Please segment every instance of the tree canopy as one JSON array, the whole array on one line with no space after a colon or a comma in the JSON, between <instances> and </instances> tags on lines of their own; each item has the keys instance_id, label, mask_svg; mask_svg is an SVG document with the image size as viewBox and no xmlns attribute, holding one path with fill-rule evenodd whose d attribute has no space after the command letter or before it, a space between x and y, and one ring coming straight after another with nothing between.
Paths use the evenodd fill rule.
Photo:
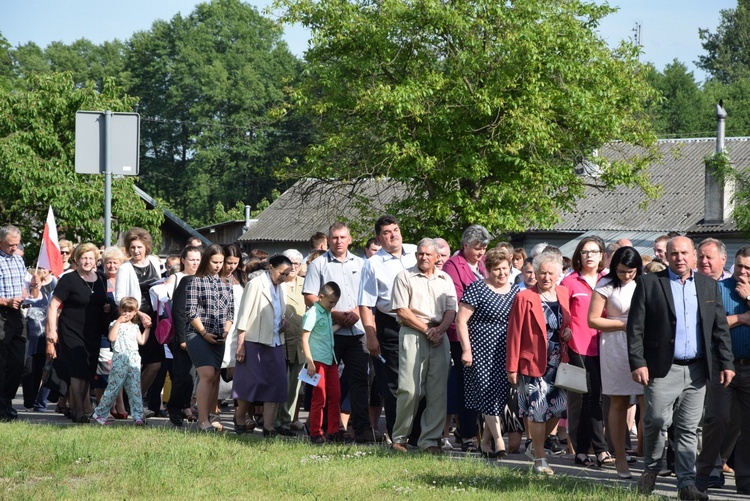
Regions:
<instances>
[{"instance_id":1,"label":"tree canopy","mask_svg":"<svg viewBox=\"0 0 750 501\"><path fill-rule=\"evenodd\" d=\"M698 66L708 72L712 79L725 84L744 79L750 78L750 0L738 0L736 9L721 10L719 24L715 33L707 29L700 29L699 33L706 55L699 56Z\"/></svg>"},{"instance_id":2,"label":"tree canopy","mask_svg":"<svg viewBox=\"0 0 750 501\"><path fill-rule=\"evenodd\" d=\"M645 80L646 68L637 60L638 50L627 43L612 51L594 30L602 17L613 11L608 7L578 1L412 0L278 0L286 22L298 22L311 30L311 48L305 53L309 66L304 84L297 91L295 105L316 115L323 139L310 148L295 175L325 179L352 180L383 176L402 181L411 190L407 199L393 207L403 221L404 231L412 236L435 235L450 237L455 242L466 225L479 222L495 233L553 225L561 209L570 208L581 195L587 181L606 188L621 183L651 188L645 173L645 158L628 163L600 158L600 175L595 179L578 176L575 166L604 143L617 140L650 146L656 139L645 113L647 103L657 95Z\"/></svg>"},{"instance_id":3,"label":"tree canopy","mask_svg":"<svg viewBox=\"0 0 750 501\"><path fill-rule=\"evenodd\" d=\"M36 256L49 205L55 210L59 236L76 241L102 242L103 238L104 176L76 174L74 169L75 115L78 110L94 110L131 111L135 100L109 80L105 79L101 93L92 85L76 86L70 73L54 73L47 75L31 75L23 88L0 93L0 222L14 224L22 230L24 243L30 244L27 251L30 256ZM134 194L132 176L113 180L113 231L123 231L132 226L138 225L150 230L157 240L164 214L159 210L147 210L144 202Z\"/></svg>"},{"instance_id":4,"label":"tree canopy","mask_svg":"<svg viewBox=\"0 0 750 501\"><path fill-rule=\"evenodd\" d=\"M186 18L178 14L169 21L156 21L149 31L136 33L128 42L126 70L134 78L129 92L139 97L139 109L142 116L142 184L148 192L164 198L176 212L194 224L208 224L219 202L223 207L234 207L239 200L254 206L270 194L277 184L272 172L287 154L293 155L305 141L305 132L299 122L288 116L273 117L268 113L284 99L284 88L293 83L300 70L300 62L288 51L279 25L260 15L255 8L236 0L216 0L199 5Z\"/></svg>"}]
</instances>

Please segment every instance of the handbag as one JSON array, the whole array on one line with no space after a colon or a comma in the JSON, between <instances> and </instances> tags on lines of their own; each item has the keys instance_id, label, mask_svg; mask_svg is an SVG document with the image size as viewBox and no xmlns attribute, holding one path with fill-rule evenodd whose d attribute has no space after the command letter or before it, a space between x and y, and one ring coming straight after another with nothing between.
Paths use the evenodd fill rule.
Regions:
<instances>
[{"instance_id":1,"label":"handbag","mask_svg":"<svg viewBox=\"0 0 750 501\"><path fill-rule=\"evenodd\" d=\"M155 339L161 344L166 344L170 343L174 336L174 327L171 313L171 309L168 302L164 304L164 309L166 314L165 318L158 316L156 328L154 332ZM157 315L161 308L161 302L157 301Z\"/></svg>"},{"instance_id":2,"label":"handbag","mask_svg":"<svg viewBox=\"0 0 750 501\"><path fill-rule=\"evenodd\" d=\"M555 388L561 388L576 393L588 393L586 373L586 369L582 367L578 367L566 362L561 362L558 367L554 384ZM563 350L567 351L567 344L563 344Z\"/></svg>"}]
</instances>

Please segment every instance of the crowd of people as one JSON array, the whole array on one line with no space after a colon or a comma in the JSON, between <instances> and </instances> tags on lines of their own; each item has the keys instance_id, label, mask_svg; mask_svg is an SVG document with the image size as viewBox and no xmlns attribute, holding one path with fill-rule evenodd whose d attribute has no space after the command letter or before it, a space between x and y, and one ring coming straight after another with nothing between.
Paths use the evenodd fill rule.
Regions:
<instances>
[{"instance_id":1,"label":"crowd of people","mask_svg":"<svg viewBox=\"0 0 750 501\"><path fill-rule=\"evenodd\" d=\"M637 482L640 493L652 492L657 474L676 474L679 499L708 499L706 489L719 486L733 465L738 493L750 494L750 246L739 249L729 270L725 244L711 237L698 243L677 234L656 238L652 255L641 255L627 239L608 243L593 235L580 240L572 256L563 256L559 248L541 243L528 252L503 241L490 248L491 236L481 225L467 227L457 253L442 238L424 238L415 245L404 243L396 217L380 216L361 257L352 252L349 226L339 222L312 236L307 259L295 248L273 256L257 249L245 255L235 244L202 246L192 241L165 266L153 252L151 235L136 227L123 235L124 248L101 249L90 243L59 242L65 269L60 276L26 264L19 255L20 231L12 225L0 228L0 421L18 417L11 401L21 385L25 410L45 411L48 403L77 423L107 423L130 416L138 426L159 412L178 428L193 420L200 431L220 431L220 382L231 382L234 430L239 435L261 427L263 437L292 436L305 429L312 444L348 441L363 443L386 442L399 454L415 448L436 455L454 447L495 459L524 450L537 474L554 475L546 457L568 453L580 468L611 466L619 479L631 479L629 465L641 457L646 469ZM582 369L585 390L566 389L557 376L570 365ZM307 424L297 418L302 405L310 412ZM167 399L163 390L166 371L172 384Z\"/></svg>"}]
</instances>

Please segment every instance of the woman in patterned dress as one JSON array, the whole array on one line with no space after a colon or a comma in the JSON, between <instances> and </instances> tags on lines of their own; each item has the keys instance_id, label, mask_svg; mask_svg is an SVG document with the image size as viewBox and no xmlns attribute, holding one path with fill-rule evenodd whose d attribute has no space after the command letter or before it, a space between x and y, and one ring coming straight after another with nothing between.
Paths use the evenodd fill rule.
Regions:
<instances>
[{"instance_id":1,"label":"woman in patterned dress","mask_svg":"<svg viewBox=\"0 0 750 501\"><path fill-rule=\"evenodd\" d=\"M518 385L519 401L519 416L528 418L528 433L532 441L532 447L525 452L534 459L533 472L549 475L555 474L545 460L544 440L556 425L566 408L566 391L553 387L558 365L561 361L561 344L570 340L572 334L570 329L569 292L564 286L555 286L562 271L562 258L557 252L543 252L533 260L537 281L536 285L517 294L512 307L508 327L506 365L508 380L511 385Z\"/></svg>"},{"instance_id":2,"label":"woman in patterned dress","mask_svg":"<svg viewBox=\"0 0 750 501\"><path fill-rule=\"evenodd\" d=\"M461 361L464 367L465 406L484 414L485 431L480 445L482 453L490 457L502 457L506 455L502 434L501 421L509 393L509 386L505 370L506 356L506 336L509 316L514 297L519 292L518 287L509 282L512 256L503 250L492 249L486 253L485 264L489 277L470 284L463 294L456 319L456 325L463 351ZM492 450L491 441L496 445Z\"/></svg>"}]
</instances>

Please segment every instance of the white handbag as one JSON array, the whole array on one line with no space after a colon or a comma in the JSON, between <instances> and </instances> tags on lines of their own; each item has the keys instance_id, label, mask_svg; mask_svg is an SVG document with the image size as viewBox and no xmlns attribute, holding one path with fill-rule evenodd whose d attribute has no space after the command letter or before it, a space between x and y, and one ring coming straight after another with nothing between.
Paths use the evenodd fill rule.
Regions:
<instances>
[{"instance_id":1,"label":"white handbag","mask_svg":"<svg viewBox=\"0 0 750 501\"><path fill-rule=\"evenodd\" d=\"M555 387L565 389L565 390L577 393L588 393L586 373L586 369L565 362L561 362L558 367L554 384ZM567 352L567 344L566 343L563 348Z\"/></svg>"}]
</instances>

